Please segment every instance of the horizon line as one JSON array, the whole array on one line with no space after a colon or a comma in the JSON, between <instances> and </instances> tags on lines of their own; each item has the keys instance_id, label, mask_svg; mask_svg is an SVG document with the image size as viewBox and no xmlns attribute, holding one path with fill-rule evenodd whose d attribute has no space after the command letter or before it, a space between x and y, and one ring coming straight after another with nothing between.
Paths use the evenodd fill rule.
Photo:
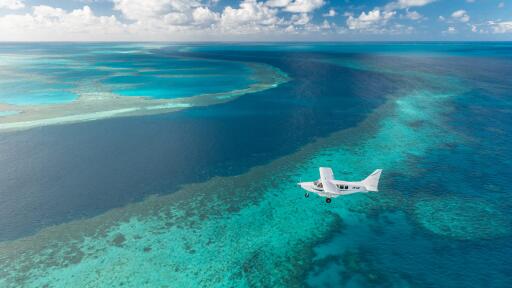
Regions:
<instances>
[{"instance_id":1,"label":"horizon line","mask_svg":"<svg viewBox=\"0 0 512 288\"><path fill-rule=\"evenodd\" d=\"M52 40L44 41L22 41L0 40L0 44L9 43L164 43L187 44L209 44L222 43L245 44L254 44L259 43L263 44L268 43L512 43L512 40L312 40L290 41L286 40L270 41L254 41L250 40L234 41L229 40L217 41L187 41L145 40L114 41L92 40L62 40L56 41Z\"/></svg>"}]
</instances>

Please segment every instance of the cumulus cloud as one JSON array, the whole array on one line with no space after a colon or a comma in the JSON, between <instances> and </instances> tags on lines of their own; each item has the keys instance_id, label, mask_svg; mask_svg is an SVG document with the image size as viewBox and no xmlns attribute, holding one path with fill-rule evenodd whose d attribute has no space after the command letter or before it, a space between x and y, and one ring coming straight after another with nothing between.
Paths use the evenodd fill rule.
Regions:
<instances>
[{"instance_id":1,"label":"cumulus cloud","mask_svg":"<svg viewBox=\"0 0 512 288\"><path fill-rule=\"evenodd\" d=\"M424 19L422 15L416 11L409 11L409 7L422 7L438 0L395 0L382 7L377 7L372 10L367 12L364 11L356 18L353 13L344 13L347 18L346 23L349 30L363 30L377 32L382 32L386 30L389 32L398 33L399 31L403 31L409 33L413 30L412 27L409 27L396 23L388 25L389 20L395 16L399 10L406 9L405 14L401 15L400 18L404 18L412 20L419 20Z\"/></svg>"},{"instance_id":2,"label":"cumulus cloud","mask_svg":"<svg viewBox=\"0 0 512 288\"><path fill-rule=\"evenodd\" d=\"M291 0L268 0L265 4L270 7L275 8L283 8L287 6L287 5L291 3Z\"/></svg>"},{"instance_id":3,"label":"cumulus cloud","mask_svg":"<svg viewBox=\"0 0 512 288\"><path fill-rule=\"evenodd\" d=\"M40 6L34 6L33 9L33 14L36 18L43 19L51 19L58 20L58 19L63 17L66 13L63 9L59 8L55 8L50 6L42 5L38 5ZM84 9L88 11L86 12L91 12L89 7L85 5Z\"/></svg>"},{"instance_id":4,"label":"cumulus cloud","mask_svg":"<svg viewBox=\"0 0 512 288\"><path fill-rule=\"evenodd\" d=\"M329 19L339 14L334 8L325 7L327 0L240 0L235 4L224 7L215 6L218 0L82 0L88 2L107 1L112 2L114 12L112 16L98 16L87 6L73 10L43 5L39 5L27 8L22 0L0 0L0 7L2 11L26 8L20 11L3 13L0 17L0 32L1 40L111 40L173 40L268 39L266 35L278 37L288 33L300 35L320 35L328 32L341 33L385 33L390 34L411 33L415 28L399 24L402 18L420 22L427 18L411 7L420 7L431 3L436 0L390 0L389 4L360 12L343 14L346 18L345 25L336 25L335 18ZM456 22L462 22L476 31L483 33L511 33L511 21L497 21L479 24L469 22L470 18L466 10L458 10L445 18L438 18L451 26ZM442 33L453 33L457 32L453 26ZM313 16L324 16L315 24ZM323 7L326 9L321 13L312 13ZM413 23L408 20L403 23Z\"/></svg>"},{"instance_id":5,"label":"cumulus cloud","mask_svg":"<svg viewBox=\"0 0 512 288\"><path fill-rule=\"evenodd\" d=\"M137 0L113 0L114 4L114 9L120 11L127 19L140 21L153 20L156 18L161 18L170 13L185 12L190 12L192 8L199 7L200 3L194 0L175 0L171 1L165 0L147 0L143 1Z\"/></svg>"},{"instance_id":6,"label":"cumulus cloud","mask_svg":"<svg viewBox=\"0 0 512 288\"><path fill-rule=\"evenodd\" d=\"M405 16L404 14L404 18L417 21L418 20L420 20L424 17L421 14L416 11L411 11L407 10Z\"/></svg>"},{"instance_id":7,"label":"cumulus cloud","mask_svg":"<svg viewBox=\"0 0 512 288\"><path fill-rule=\"evenodd\" d=\"M465 10L458 10L454 12L453 12L451 16L453 18L461 22L468 22L470 20L470 16L468 14Z\"/></svg>"},{"instance_id":8,"label":"cumulus cloud","mask_svg":"<svg viewBox=\"0 0 512 288\"><path fill-rule=\"evenodd\" d=\"M336 9L335 11L333 8L330 8L328 12L324 14L323 13L323 17L333 17L337 15Z\"/></svg>"},{"instance_id":9,"label":"cumulus cloud","mask_svg":"<svg viewBox=\"0 0 512 288\"><path fill-rule=\"evenodd\" d=\"M68 10L60 8L42 5L33 7L30 12L22 15L18 14L0 16L0 34L3 40L41 40L45 41L58 40L168 40L229 39L224 37L236 37L233 35L244 35L248 37L260 37L267 34L278 35L287 31L292 31L296 33L320 31L320 24L311 24L312 16L309 12L300 12L278 16L286 9L297 11L310 11L321 4L324 0L303 1L285 1L274 5L287 5L281 8L273 7L262 1L252 0L243 0L236 6L226 6L220 11L214 11L209 4L213 1L199 0L148 0L143 2L138 0L113 0L113 9L120 12L120 16L98 16L86 5L82 9Z\"/></svg>"},{"instance_id":10,"label":"cumulus cloud","mask_svg":"<svg viewBox=\"0 0 512 288\"><path fill-rule=\"evenodd\" d=\"M236 9L230 6L225 7L220 16L218 24L218 28L225 33L244 33L246 34L264 32L283 33L297 33L301 31L312 32L321 30L320 25L311 23L312 17L310 13L315 10L321 7L325 4L324 0L271 0L264 2L259 2L255 0L243 0ZM280 11L289 12L293 14L287 19L279 16Z\"/></svg>"},{"instance_id":11,"label":"cumulus cloud","mask_svg":"<svg viewBox=\"0 0 512 288\"><path fill-rule=\"evenodd\" d=\"M497 34L512 33L512 21L489 21L488 24L490 26L491 30L491 32Z\"/></svg>"},{"instance_id":12,"label":"cumulus cloud","mask_svg":"<svg viewBox=\"0 0 512 288\"><path fill-rule=\"evenodd\" d=\"M2 40L10 40L14 41L21 40L46 41L51 40L82 40L86 39L105 40L111 39L112 35L118 35L123 33L125 27L113 16L96 16L88 6L68 12L62 9L43 5L39 5L32 8L32 13L7 15L0 17L0 35L3 35Z\"/></svg>"},{"instance_id":13,"label":"cumulus cloud","mask_svg":"<svg viewBox=\"0 0 512 288\"><path fill-rule=\"evenodd\" d=\"M331 28L331 24L328 22L330 21L324 20L321 26L322 29L329 29Z\"/></svg>"},{"instance_id":14,"label":"cumulus cloud","mask_svg":"<svg viewBox=\"0 0 512 288\"><path fill-rule=\"evenodd\" d=\"M198 7L193 11L192 15L195 22L195 23L200 24L207 24L214 23L218 21L220 17L218 13L213 12L207 7Z\"/></svg>"},{"instance_id":15,"label":"cumulus cloud","mask_svg":"<svg viewBox=\"0 0 512 288\"><path fill-rule=\"evenodd\" d=\"M15 10L20 9L25 7L25 5L23 1L19 0L0 0L0 9L4 9Z\"/></svg>"},{"instance_id":16,"label":"cumulus cloud","mask_svg":"<svg viewBox=\"0 0 512 288\"><path fill-rule=\"evenodd\" d=\"M413 7L419 7L427 5L436 1L437 0L399 0L390 3L385 6L386 10L403 9Z\"/></svg>"},{"instance_id":17,"label":"cumulus cloud","mask_svg":"<svg viewBox=\"0 0 512 288\"><path fill-rule=\"evenodd\" d=\"M483 23L476 24L472 24L470 25L471 29L471 31L476 33L491 34L506 34L511 33L512 35L512 21L495 20L491 20Z\"/></svg>"},{"instance_id":18,"label":"cumulus cloud","mask_svg":"<svg viewBox=\"0 0 512 288\"><path fill-rule=\"evenodd\" d=\"M303 13L301 14L296 14L292 16L291 21L294 25L305 25L309 23L311 19L307 13Z\"/></svg>"},{"instance_id":19,"label":"cumulus cloud","mask_svg":"<svg viewBox=\"0 0 512 288\"><path fill-rule=\"evenodd\" d=\"M385 25L397 12L391 11L382 11L376 7L375 9L367 13L363 11L357 18L352 14L346 14L348 17L346 21L347 27L351 30L361 30L374 31L379 28Z\"/></svg>"},{"instance_id":20,"label":"cumulus cloud","mask_svg":"<svg viewBox=\"0 0 512 288\"><path fill-rule=\"evenodd\" d=\"M252 32L271 29L281 21L277 16L278 10L270 7L261 2L257 2L256 0L245 0L239 4L239 8L233 8L230 6L225 7L220 18L220 24L223 30L243 32Z\"/></svg>"},{"instance_id":21,"label":"cumulus cloud","mask_svg":"<svg viewBox=\"0 0 512 288\"><path fill-rule=\"evenodd\" d=\"M325 4L324 0L295 0L287 5L284 9L286 11L296 13L308 13L313 11L321 7Z\"/></svg>"},{"instance_id":22,"label":"cumulus cloud","mask_svg":"<svg viewBox=\"0 0 512 288\"><path fill-rule=\"evenodd\" d=\"M171 12L164 15L161 20L158 20L154 22L159 22L161 21L166 24L169 25L185 25L189 23L190 22L190 18L187 14L180 12Z\"/></svg>"},{"instance_id":23,"label":"cumulus cloud","mask_svg":"<svg viewBox=\"0 0 512 288\"><path fill-rule=\"evenodd\" d=\"M457 33L457 31L455 27L451 26L450 26L446 29L448 30L443 31L443 34L453 34Z\"/></svg>"},{"instance_id":24,"label":"cumulus cloud","mask_svg":"<svg viewBox=\"0 0 512 288\"><path fill-rule=\"evenodd\" d=\"M285 11L295 13L309 13L321 7L325 4L324 0L269 0L265 3L268 7L275 8L281 8Z\"/></svg>"}]
</instances>

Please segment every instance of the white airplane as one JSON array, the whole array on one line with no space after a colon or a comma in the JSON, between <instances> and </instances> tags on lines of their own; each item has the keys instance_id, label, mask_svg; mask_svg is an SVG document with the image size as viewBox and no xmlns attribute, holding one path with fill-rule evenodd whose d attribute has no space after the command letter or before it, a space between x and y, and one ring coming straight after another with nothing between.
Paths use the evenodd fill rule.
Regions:
<instances>
[{"instance_id":1,"label":"white airplane","mask_svg":"<svg viewBox=\"0 0 512 288\"><path fill-rule=\"evenodd\" d=\"M321 167L319 168L320 174L320 179L313 182L302 182L298 183L299 186L308 192L305 193L305 197L308 198L310 192L314 193L326 198L326 203L331 203L331 198L357 193L378 192L378 183L383 169L377 169L375 171L362 181L354 182L335 180L333 172L331 168Z\"/></svg>"}]
</instances>

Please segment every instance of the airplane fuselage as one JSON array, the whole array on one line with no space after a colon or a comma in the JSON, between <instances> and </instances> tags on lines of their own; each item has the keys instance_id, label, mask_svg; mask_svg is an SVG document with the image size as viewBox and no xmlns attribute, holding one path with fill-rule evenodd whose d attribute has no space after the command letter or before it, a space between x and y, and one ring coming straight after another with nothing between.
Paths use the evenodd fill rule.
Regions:
<instances>
[{"instance_id":1,"label":"airplane fuselage","mask_svg":"<svg viewBox=\"0 0 512 288\"><path fill-rule=\"evenodd\" d=\"M330 192L326 192L323 188L322 182L320 181L308 182L304 182L298 183L300 187L307 191L318 194L320 196L326 197L335 198L339 196L352 194L355 193L365 193L369 192L361 182L351 182L345 181L333 180L331 181L336 187L336 191Z\"/></svg>"},{"instance_id":2,"label":"airplane fuselage","mask_svg":"<svg viewBox=\"0 0 512 288\"><path fill-rule=\"evenodd\" d=\"M301 182L297 184L305 190L326 198L327 203L331 203L331 198L358 193L377 192L379 180L382 170L378 169L363 180L354 182L338 180L335 179L331 168L323 167L319 167L320 177L317 181L309 182ZM305 197L309 197L309 193L306 192Z\"/></svg>"}]
</instances>

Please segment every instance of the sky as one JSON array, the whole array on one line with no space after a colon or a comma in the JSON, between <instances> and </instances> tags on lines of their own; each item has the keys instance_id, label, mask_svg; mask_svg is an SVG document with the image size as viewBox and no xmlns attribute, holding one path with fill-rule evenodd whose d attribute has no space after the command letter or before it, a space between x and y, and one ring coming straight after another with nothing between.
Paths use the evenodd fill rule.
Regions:
<instances>
[{"instance_id":1,"label":"sky","mask_svg":"<svg viewBox=\"0 0 512 288\"><path fill-rule=\"evenodd\" d=\"M347 0L0 0L0 41L458 41L483 40L496 41L505 40L512 41L512 0L369 0L365 1Z\"/></svg>"}]
</instances>

